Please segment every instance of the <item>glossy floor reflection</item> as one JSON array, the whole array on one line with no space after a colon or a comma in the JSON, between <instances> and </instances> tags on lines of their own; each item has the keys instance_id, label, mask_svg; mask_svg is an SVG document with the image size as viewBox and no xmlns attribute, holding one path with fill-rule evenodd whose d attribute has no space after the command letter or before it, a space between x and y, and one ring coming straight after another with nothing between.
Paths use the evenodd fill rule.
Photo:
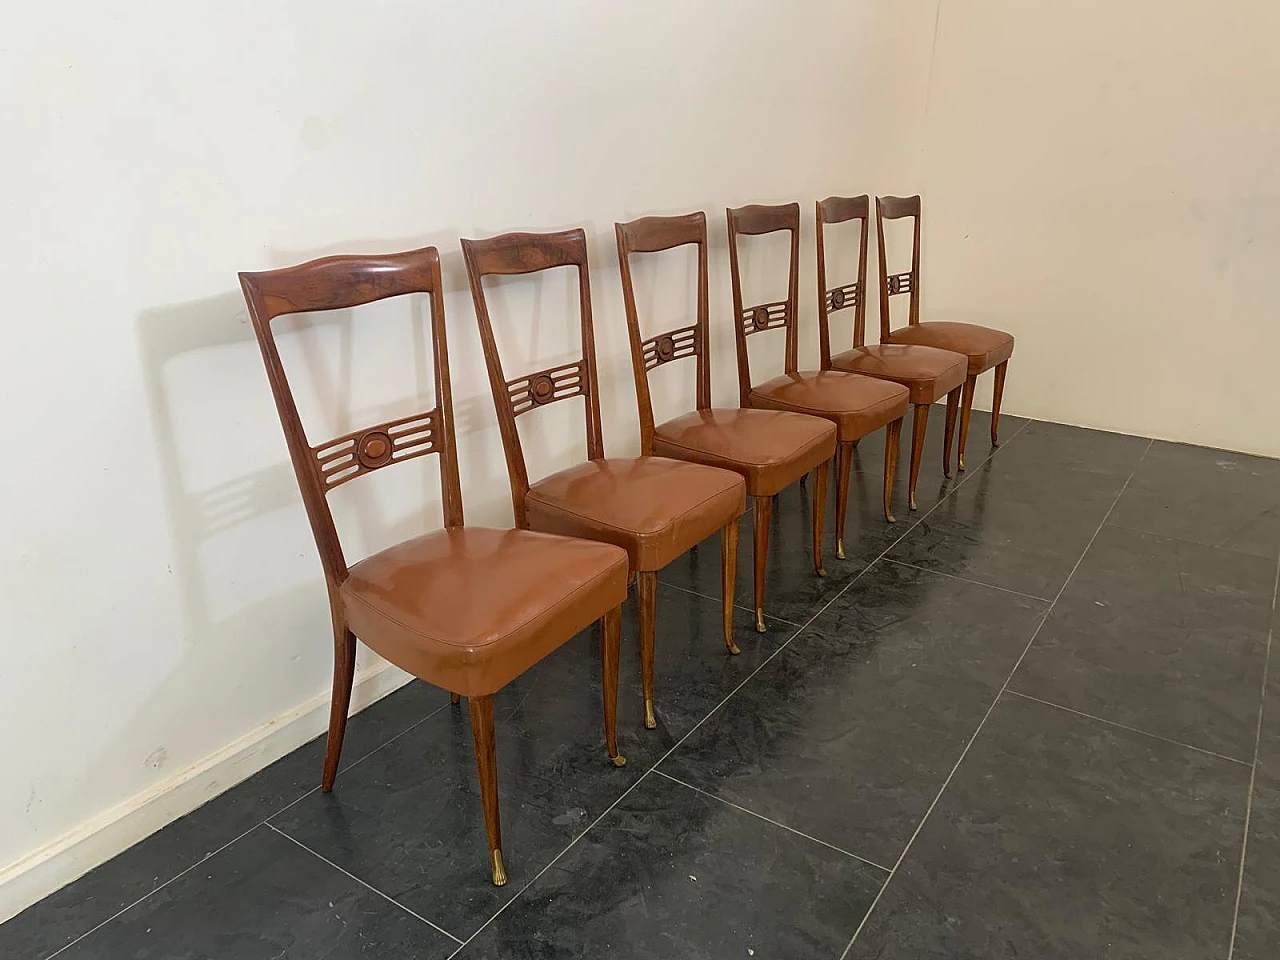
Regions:
<instances>
[{"instance_id":1,"label":"glossy floor reflection","mask_svg":"<svg viewBox=\"0 0 1280 960\"><path fill-rule=\"evenodd\" d=\"M742 537L737 589L739 657L728 657L719 638L719 544L709 542L663 570L658 608L656 731L642 729L634 609L626 610L619 727L626 768L609 765L601 741L596 638L584 633L498 697L500 780L509 886L489 885L467 706L415 682L353 718L335 792L316 791L323 745L318 739L0 926L0 957L9 958L613 958L1268 958L1280 956L1280 660L1273 647L1280 540L1280 462L1008 417L999 450L988 448L986 415L974 414L966 472L941 476L941 430L930 432L914 512L906 510L905 463L899 464L897 524L879 514L882 436L860 444L849 505L845 561L836 560L829 516L825 579L814 577L809 552L810 491L792 487L775 502L766 634L752 629L749 535Z\"/></svg>"}]
</instances>

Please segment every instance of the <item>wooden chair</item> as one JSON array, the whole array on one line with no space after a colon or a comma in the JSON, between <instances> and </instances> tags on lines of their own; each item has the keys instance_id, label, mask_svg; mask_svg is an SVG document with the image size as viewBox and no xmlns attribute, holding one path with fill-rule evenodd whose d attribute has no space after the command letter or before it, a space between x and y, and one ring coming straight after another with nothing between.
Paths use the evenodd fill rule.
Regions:
<instances>
[{"instance_id":1,"label":"wooden chair","mask_svg":"<svg viewBox=\"0 0 1280 960\"><path fill-rule=\"evenodd\" d=\"M891 499L902 421L908 406L909 390L896 383L837 370L799 371L797 313L800 212L798 203L775 206L754 205L727 210L728 231L741 406L791 411L832 420L836 425L839 456L837 476L837 556L843 559L845 518L854 444L880 427L887 427L884 482L884 510L887 521L894 522ZM739 235L761 235L785 230L791 233L788 291L785 300L753 306L744 306L738 252ZM784 374L757 386L752 386L747 349L747 336L776 328L786 329Z\"/></svg>"},{"instance_id":2,"label":"wooden chair","mask_svg":"<svg viewBox=\"0 0 1280 960\"><path fill-rule=\"evenodd\" d=\"M766 631L763 615L769 517L773 496L811 471L815 472L815 507L813 517L813 563L818 576L825 576L821 558L828 464L836 449L836 428L828 420L779 410L712 409L709 350L707 221L702 211L684 216L645 218L615 225L617 244L639 411L642 452L725 468L741 474L754 504L754 591L757 631ZM697 246L698 280L695 324L642 338L631 270L631 255L662 251L689 244ZM650 369L691 356L696 362L696 411L655 426L648 379Z\"/></svg>"},{"instance_id":3,"label":"wooden chair","mask_svg":"<svg viewBox=\"0 0 1280 960\"><path fill-rule=\"evenodd\" d=\"M283 269L239 275L324 571L333 623L335 656L333 691L322 790L331 791L337 772L351 694L357 637L387 660L419 678L468 697L494 885L505 884L498 799L493 694L594 621L601 620L605 740L613 764L623 766L615 735L621 605L628 587L625 551L607 544L531 532L465 527L455 446L439 258L434 246L388 256L334 256ZM386 298L419 293L430 296L436 405L429 411L361 429L317 446L308 443L277 347L271 321L284 314L349 308ZM327 500L330 489L384 467L430 454L439 454L444 528L403 542L347 566Z\"/></svg>"},{"instance_id":4,"label":"wooden chair","mask_svg":"<svg viewBox=\"0 0 1280 960\"><path fill-rule=\"evenodd\" d=\"M660 457L606 458L602 438L585 233L580 228L551 234L515 233L483 240L461 241L503 441L517 526L610 542L626 549L637 588L645 727L656 728L653 694L656 571L718 530L722 533L723 629L726 648L735 651L732 625L738 522L745 509L745 486L740 476L729 471ZM562 266L577 268L582 357L573 362L507 379L495 341L483 284L484 276L527 274ZM546 404L580 395L584 401L588 461L530 484L515 418Z\"/></svg>"},{"instance_id":5,"label":"wooden chair","mask_svg":"<svg viewBox=\"0 0 1280 960\"><path fill-rule=\"evenodd\" d=\"M995 368L995 377L991 418L991 443L998 446L998 422L1008 362L1014 347L1013 335L980 325L945 321L921 322L919 301L921 232L920 222L921 200L917 195L905 198L887 196L876 198L877 229L879 250L882 343L925 345L966 355L968 364L961 405L958 446L958 467L963 470L968 429L977 377L987 370ZM888 273L883 221L906 217L913 218L913 241L910 271L892 275ZM909 295L908 326L890 330L890 297L904 293Z\"/></svg>"},{"instance_id":6,"label":"wooden chair","mask_svg":"<svg viewBox=\"0 0 1280 960\"><path fill-rule=\"evenodd\" d=\"M865 345L866 278L869 231L869 197L865 195L855 198L831 197L815 203L820 350L822 370L838 369L897 382L908 388L914 409L909 482L909 507L916 510L916 488L930 405L946 395L947 399L943 460L944 476L951 478L950 458L955 421L967 368L967 358L961 354L922 345L885 343ZM826 225L859 220L860 234L856 281L829 289L824 241ZM829 314L849 307L854 307L852 350L831 356Z\"/></svg>"}]
</instances>

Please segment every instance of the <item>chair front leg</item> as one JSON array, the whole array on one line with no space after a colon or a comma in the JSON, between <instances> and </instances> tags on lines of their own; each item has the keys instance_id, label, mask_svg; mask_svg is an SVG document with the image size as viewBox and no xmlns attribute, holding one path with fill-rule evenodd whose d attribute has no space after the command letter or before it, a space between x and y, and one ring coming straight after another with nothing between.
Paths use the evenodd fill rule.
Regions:
<instances>
[{"instance_id":1,"label":"chair front leg","mask_svg":"<svg viewBox=\"0 0 1280 960\"><path fill-rule=\"evenodd\" d=\"M884 512L887 522L894 523L896 519L892 511L892 493L899 453L900 437L903 424L903 418L899 418L887 426L886 433L883 503Z\"/></svg>"},{"instance_id":2,"label":"chair front leg","mask_svg":"<svg viewBox=\"0 0 1280 960\"><path fill-rule=\"evenodd\" d=\"M977 375L971 374L966 377L963 388L961 407L958 448L958 467L961 471L965 470L965 450L976 385Z\"/></svg>"},{"instance_id":3,"label":"chair front leg","mask_svg":"<svg viewBox=\"0 0 1280 960\"><path fill-rule=\"evenodd\" d=\"M644 702L644 724L647 729L654 729L657 725L654 702L655 617L656 613L656 571L638 571L637 576L637 601L639 618L642 690Z\"/></svg>"},{"instance_id":4,"label":"chair front leg","mask_svg":"<svg viewBox=\"0 0 1280 960\"><path fill-rule=\"evenodd\" d=\"M601 648L603 711L607 753L615 767L625 766L626 758L619 753L616 737L616 722L621 636L621 606L608 610L601 621Z\"/></svg>"},{"instance_id":5,"label":"chair front leg","mask_svg":"<svg viewBox=\"0 0 1280 960\"><path fill-rule=\"evenodd\" d=\"M722 603L723 635L726 648L731 655L740 654L740 648L736 645L733 635L734 601L736 586L736 566L739 534L738 519L734 517L721 531Z\"/></svg>"},{"instance_id":6,"label":"chair front leg","mask_svg":"<svg viewBox=\"0 0 1280 960\"><path fill-rule=\"evenodd\" d=\"M763 616L765 581L769 535L769 527L772 505L772 497L758 496L753 498L753 568L754 596L757 631L763 633L766 629Z\"/></svg>"},{"instance_id":7,"label":"chair front leg","mask_svg":"<svg viewBox=\"0 0 1280 960\"><path fill-rule=\"evenodd\" d=\"M993 402L991 416L991 442L993 447L998 446L998 424L1006 376L1008 360L996 366L993 393Z\"/></svg>"},{"instance_id":8,"label":"chair front leg","mask_svg":"<svg viewBox=\"0 0 1280 960\"><path fill-rule=\"evenodd\" d=\"M815 477L812 533L814 570L819 577L825 577L827 573L823 565L822 550L823 533L830 461L825 459L815 470Z\"/></svg>"},{"instance_id":9,"label":"chair front leg","mask_svg":"<svg viewBox=\"0 0 1280 960\"><path fill-rule=\"evenodd\" d=\"M338 770L348 715L353 681L356 650L356 637L335 614L334 627L334 668L330 718L322 780L322 792L331 792Z\"/></svg>"},{"instance_id":10,"label":"chair front leg","mask_svg":"<svg viewBox=\"0 0 1280 960\"><path fill-rule=\"evenodd\" d=\"M504 886L507 882L501 849L501 830L497 784L496 742L494 724L494 708L492 694L468 698L490 857L492 881L495 886Z\"/></svg>"},{"instance_id":11,"label":"chair front leg","mask_svg":"<svg viewBox=\"0 0 1280 960\"><path fill-rule=\"evenodd\" d=\"M913 427L910 461L909 486L909 510L917 510L916 491L930 408L930 404L914 404Z\"/></svg>"},{"instance_id":12,"label":"chair front leg","mask_svg":"<svg viewBox=\"0 0 1280 960\"><path fill-rule=\"evenodd\" d=\"M844 538L844 518L846 514L853 456L857 441L837 444L837 465L836 478L837 544L836 555L838 559L845 559Z\"/></svg>"}]
</instances>

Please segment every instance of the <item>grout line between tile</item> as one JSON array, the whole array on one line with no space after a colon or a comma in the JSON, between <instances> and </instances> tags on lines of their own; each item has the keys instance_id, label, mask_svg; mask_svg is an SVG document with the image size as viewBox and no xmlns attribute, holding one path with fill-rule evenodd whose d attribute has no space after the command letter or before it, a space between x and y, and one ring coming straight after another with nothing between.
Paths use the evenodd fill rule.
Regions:
<instances>
[{"instance_id":1,"label":"grout line between tile","mask_svg":"<svg viewBox=\"0 0 1280 960\"><path fill-rule=\"evenodd\" d=\"M1262 687L1246 807L1237 889L1233 911L1231 937L1228 951L1227 960L1232 960L1238 925L1239 911L1243 888L1254 790L1265 707L1265 697L1268 684L1269 664L1274 633L1274 627L1277 608L1277 598L1280 594L1280 560L1278 560L1276 578L1273 593L1271 626L1269 630L1263 668Z\"/></svg>"},{"instance_id":2,"label":"grout line between tile","mask_svg":"<svg viewBox=\"0 0 1280 960\"><path fill-rule=\"evenodd\" d=\"M651 771L657 775L676 783L717 802L744 813L798 836L828 848L843 855L878 869L888 874L889 868L830 843L812 836L781 822L777 821L681 780L655 768Z\"/></svg>"},{"instance_id":3,"label":"grout line between tile","mask_svg":"<svg viewBox=\"0 0 1280 960\"><path fill-rule=\"evenodd\" d=\"M458 954L567 853L591 830L652 773L659 773L658 766L677 749L740 690L778 656L811 624L879 560L969 479L992 457L993 450L931 508L918 517L874 560L867 564L821 607L782 644L660 757L604 811L491 916L472 933L457 951L450 955L450 960ZM1026 420L1002 446L1006 446L1033 420Z\"/></svg>"},{"instance_id":4,"label":"grout line between tile","mask_svg":"<svg viewBox=\"0 0 1280 960\"><path fill-rule=\"evenodd\" d=\"M1247 767L1251 765L1250 761L1243 760L1157 734L1148 731L1084 712L1055 702L1046 700L1012 689L1005 689L1007 694L1055 708L1072 714L1147 737Z\"/></svg>"},{"instance_id":5,"label":"grout line between tile","mask_svg":"<svg viewBox=\"0 0 1280 960\"><path fill-rule=\"evenodd\" d=\"M874 912L883 895L936 806L1009 685L1057 602L1065 592L1073 577L1135 475L1137 464L1130 473L1052 602L1042 615L1036 627L1001 688L997 693L974 732L966 743L959 757L901 852L890 873L860 922L839 960L845 960L857 939ZM1148 450L1154 441L1149 441Z\"/></svg>"},{"instance_id":6,"label":"grout line between tile","mask_svg":"<svg viewBox=\"0 0 1280 960\"><path fill-rule=\"evenodd\" d=\"M370 884L336 864L290 835L280 830L269 823L263 824L278 835L288 840L333 868L394 905L400 909L448 937L455 942L461 945L462 941L438 925L432 922Z\"/></svg>"},{"instance_id":7,"label":"grout line between tile","mask_svg":"<svg viewBox=\"0 0 1280 960\"><path fill-rule=\"evenodd\" d=\"M114 914L46 956L43 960L50 960L146 900L165 887L184 876L209 859L225 850L261 826L271 826L270 819L284 812L316 792L319 788L314 786L297 798L280 808L229 841L188 866ZM431 711L414 723L345 767L340 768L340 773L357 765L370 756L422 724L449 704L445 703Z\"/></svg>"},{"instance_id":8,"label":"grout line between tile","mask_svg":"<svg viewBox=\"0 0 1280 960\"><path fill-rule=\"evenodd\" d=\"M672 588L714 603L720 605L723 601L718 597L711 597L684 586L666 581L659 578L658 585ZM766 618L795 628L801 625L766 612ZM754 615L754 608L735 602L734 605L735 609Z\"/></svg>"},{"instance_id":9,"label":"grout line between tile","mask_svg":"<svg viewBox=\"0 0 1280 960\"><path fill-rule=\"evenodd\" d=\"M905 562L891 557L884 557L885 562L894 564L969 584L1003 592L1042 603L1048 603L1053 602L1048 598L1028 594L1008 588L985 582L955 575Z\"/></svg>"}]
</instances>

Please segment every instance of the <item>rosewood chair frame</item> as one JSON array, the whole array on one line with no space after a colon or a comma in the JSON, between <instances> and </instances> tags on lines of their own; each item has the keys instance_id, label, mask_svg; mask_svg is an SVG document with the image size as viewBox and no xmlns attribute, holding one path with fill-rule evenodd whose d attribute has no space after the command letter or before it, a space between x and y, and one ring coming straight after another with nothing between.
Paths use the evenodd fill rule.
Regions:
<instances>
[{"instance_id":1,"label":"rosewood chair frame","mask_svg":"<svg viewBox=\"0 0 1280 960\"><path fill-rule=\"evenodd\" d=\"M869 243L870 199L867 194L856 197L831 197L815 203L817 270L817 296L819 324L821 369L833 369L830 337L830 314L843 309L854 307L852 348L865 347L866 282ZM824 227L851 221L859 220L859 248L856 279L853 283L828 288ZM916 403L913 410L909 482L909 508L916 510L916 490L928 419L931 404ZM949 480L952 475L950 464L954 430L961 397L961 387L947 393L943 460L944 476ZM882 332L885 327L882 308Z\"/></svg>"},{"instance_id":2,"label":"rosewood chair frame","mask_svg":"<svg viewBox=\"0 0 1280 960\"><path fill-rule=\"evenodd\" d=\"M639 413L642 454L652 455L655 426L649 382L650 371L668 362L694 357L696 368L696 409L703 412L712 408L709 346L708 243L706 216L700 211L685 216L644 218L614 225ZM632 253L656 253L688 245L696 245L698 258L696 315L694 325L659 332L642 340L631 267ZM769 521L772 505L772 496L753 496L753 580L757 632L766 631L763 614ZM826 576L822 563L822 543L825 509L815 509L812 521L812 544L815 573ZM815 499L825 506L829 466L825 460L815 471ZM730 543L725 539L722 549L737 551L737 528ZM733 590L732 584L724 583L723 590ZM729 652L737 654L739 649L733 644ZM725 618L731 618L731 612L726 607Z\"/></svg>"},{"instance_id":3,"label":"rosewood chair frame","mask_svg":"<svg viewBox=\"0 0 1280 960\"><path fill-rule=\"evenodd\" d=\"M576 396L584 397L587 460L605 460L602 432L586 237L581 227L554 233L512 233L480 240L461 240L488 374L504 448L517 527L529 528L525 498L531 487L516 422L518 416L537 407ZM507 380L494 334L483 283L484 276L524 275L562 266L575 268L578 280L580 331L583 354L580 360ZM657 571L631 569L636 585L639 624L644 723L649 730L657 727L653 696L656 618ZM732 626L738 528L736 518L722 529L723 632L727 649L737 653Z\"/></svg>"},{"instance_id":4,"label":"rosewood chair frame","mask_svg":"<svg viewBox=\"0 0 1280 960\"><path fill-rule=\"evenodd\" d=\"M890 302L892 297L906 293L909 301L908 325L919 325L920 316L921 200L919 194L909 197L884 196L876 198L877 237L880 274L880 312L881 342L890 342L891 332ZM913 220L911 266L909 271L889 275L883 221L907 217ZM958 468L965 470L965 452L970 419L978 374L966 373L960 405L958 448ZM1007 370L1007 359L995 366L990 434L993 447L998 445L998 423ZM948 396L948 420L953 420L952 399Z\"/></svg>"},{"instance_id":5,"label":"rosewood chair frame","mask_svg":"<svg viewBox=\"0 0 1280 960\"><path fill-rule=\"evenodd\" d=\"M444 529L463 528L464 516L456 448L439 255L435 246L396 254L365 256L333 256L278 270L238 274L325 576L334 636L334 678L321 791L331 792L338 770L352 692L357 638L350 627L340 588L350 575L327 498L328 492L348 481L393 464L433 454L439 457ZM282 315L350 308L393 297L424 293L429 297L435 406L424 412L367 427L315 446L309 444L277 345L271 322ZM506 884L498 800L493 695L468 697L494 885ZM605 726L608 752L617 767L626 763L617 750L615 730L621 611L617 606L603 615L601 635ZM460 696L451 692L451 703L459 704Z\"/></svg>"},{"instance_id":6,"label":"rosewood chair frame","mask_svg":"<svg viewBox=\"0 0 1280 960\"><path fill-rule=\"evenodd\" d=\"M798 322L797 317L800 233L800 206L795 202L781 206L751 205L726 210L733 296L736 351L741 406L751 406L752 383L746 337L782 326L785 330L784 372L788 375L798 375ZM790 232L788 291L784 300L744 307L738 251L738 237L763 235L785 230ZM837 501L837 558L844 559L844 532L853 453L857 441L841 440L838 446L836 487ZM896 522L892 510L892 491L897 461L902 421L901 417L886 426L883 508L887 522ZM825 500L815 491L815 510L825 510Z\"/></svg>"}]
</instances>

